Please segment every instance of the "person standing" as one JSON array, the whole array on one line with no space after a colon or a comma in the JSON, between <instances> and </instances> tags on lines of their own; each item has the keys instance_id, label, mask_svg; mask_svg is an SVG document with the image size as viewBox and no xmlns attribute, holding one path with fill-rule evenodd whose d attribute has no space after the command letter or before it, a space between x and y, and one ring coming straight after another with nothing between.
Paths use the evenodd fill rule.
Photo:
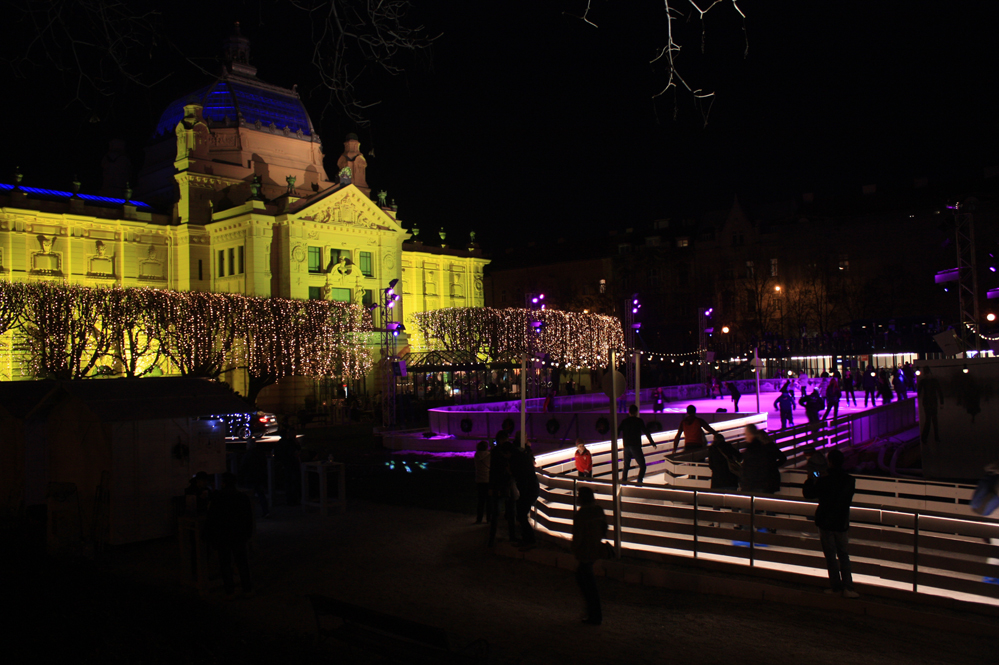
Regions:
<instances>
[{"instance_id":1,"label":"person standing","mask_svg":"<svg viewBox=\"0 0 999 665\"><path fill-rule=\"evenodd\" d=\"M188 487L184 490L185 498L190 497L192 498L187 500L188 504L186 508L193 509L191 512L198 514L206 514L211 500L212 492L209 486L209 475L203 471L198 471L191 479Z\"/></svg>"},{"instance_id":2,"label":"person standing","mask_svg":"<svg viewBox=\"0 0 999 665\"><path fill-rule=\"evenodd\" d=\"M872 367L868 366L864 373L863 381L865 408L868 406L868 400L869 398L872 406L876 406L876 398L878 382L875 371Z\"/></svg>"},{"instance_id":3,"label":"person standing","mask_svg":"<svg viewBox=\"0 0 999 665\"><path fill-rule=\"evenodd\" d=\"M588 479L592 478L592 456L586 447L582 439L577 439L576 444L577 448L574 457L575 466L577 471L578 477Z\"/></svg>"},{"instance_id":4,"label":"person standing","mask_svg":"<svg viewBox=\"0 0 999 665\"><path fill-rule=\"evenodd\" d=\"M793 412L794 402L793 398L785 388L774 402L774 408L779 410L781 422L781 429L785 429L789 426L794 427L793 416Z\"/></svg>"},{"instance_id":5,"label":"person standing","mask_svg":"<svg viewBox=\"0 0 999 665\"><path fill-rule=\"evenodd\" d=\"M811 428L812 439L817 440L820 426L820 412L823 405L823 401L816 388L809 394L804 395L799 402L805 409L809 424Z\"/></svg>"},{"instance_id":6,"label":"person standing","mask_svg":"<svg viewBox=\"0 0 999 665\"><path fill-rule=\"evenodd\" d=\"M638 415L638 407L634 404L629 407L629 416L621 422L620 429L624 452L624 468L621 483L627 482L631 461L635 461L639 469L637 484L642 485L647 467L643 450L642 438L643 434L648 440L653 449L657 447L646 424Z\"/></svg>"},{"instance_id":7,"label":"person standing","mask_svg":"<svg viewBox=\"0 0 999 665\"><path fill-rule=\"evenodd\" d=\"M879 376L879 381L878 385L882 400L882 405L890 403L893 398L893 392L887 370L882 369Z\"/></svg>"},{"instance_id":8,"label":"person standing","mask_svg":"<svg viewBox=\"0 0 999 665\"><path fill-rule=\"evenodd\" d=\"M857 406L855 394L854 395L855 385L854 376L852 370L848 368L843 378L843 382L842 391L845 395L845 400L848 407L852 401L853 407Z\"/></svg>"},{"instance_id":9,"label":"person standing","mask_svg":"<svg viewBox=\"0 0 999 665\"><path fill-rule=\"evenodd\" d=\"M687 414L680 424L673 442L673 449L671 454L675 453L682 435L684 439L684 444L685 450L691 450L702 448L706 445L706 439L705 432L713 434L718 434L710 425L696 414L696 407L693 405L688 405L686 409Z\"/></svg>"},{"instance_id":10,"label":"person standing","mask_svg":"<svg viewBox=\"0 0 999 665\"><path fill-rule=\"evenodd\" d=\"M586 604L587 615L583 622L590 625L600 625L602 621L602 611L599 594L593 569L594 563L601 558L604 548L602 542L608 529L606 517L603 510L596 502L592 489L586 486L579 488L578 495L579 508L575 514L573 520L571 549L577 560L576 579Z\"/></svg>"},{"instance_id":11,"label":"person standing","mask_svg":"<svg viewBox=\"0 0 999 665\"><path fill-rule=\"evenodd\" d=\"M780 469L787 461L787 457L775 443L767 437L753 424L748 424L745 429L745 436L747 444L742 454L742 473L740 487L743 492L758 494L775 494L779 492L781 483Z\"/></svg>"},{"instance_id":12,"label":"person standing","mask_svg":"<svg viewBox=\"0 0 999 665\"><path fill-rule=\"evenodd\" d=\"M262 518L268 518L270 511L270 498L268 494L268 480L267 453L262 442L256 441L248 444L248 449L239 466L238 473L241 486L251 488L259 503Z\"/></svg>"},{"instance_id":13,"label":"person standing","mask_svg":"<svg viewBox=\"0 0 999 665\"><path fill-rule=\"evenodd\" d=\"M733 412L738 412L739 408L739 401L741 397L741 393L738 389L737 384L733 381L728 383L728 389L732 399L733 405Z\"/></svg>"},{"instance_id":14,"label":"person standing","mask_svg":"<svg viewBox=\"0 0 999 665\"><path fill-rule=\"evenodd\" d=\"M919 375L916 392L920 411L920 437L921 443L927 443L931 426L932 426L935 442L940 443L938 419L938 402L941 407L944 403L944 396L939 382L933 375L930 367L925 367Z\"/></svg>"},{"instance_id":15,"label":"person standing","mask_svg":"<svg viewBox=\"0 0 999 665\"><path fill-rule=\"evenodd\" d=\"M904 401L907 397L907 389L905 385L903 373L900 368L894 372L892 381L894 390L897 396L898 401Z\"/></svg>"},{"instance_id":16,"label":"person standing","mask_svg":"<svg viewBox=\"0 0 999 665\"><path fill-rule=\"evenodd\" d=\"M475 479L477 490L477 515L476 524L481 524L485 515L487 521L492 521L492 515L489 509L489 484L491 451L490 453L488 441L482 440L477 445L477 449L474 456L475 472Z\"/></svg>"},{"instance_id":17,"label":"person standing","mask_svg":"<svg viewBox=\"0 0 999 665\"><path fill-rule=\"evenodd\" d=\"M708 464L712 473L710 486L713 490L736 491L739 485L739 476L735 470L740 468L741 454L720 434L715 434L712 443L709 447Z\"/></svg>"},{"instance_id":18,"label":"person standing","mask_svg":"<svg viewBox=\"0 0 999 665\"><path fill-rule=\"evenodd\" d=\"M843 469L845 455L836 448L828 453L829 472L825 475L810 473L803 487L804 498L817 499L818 503L814 516L827 566L831 587L826 593L835 594L839 593L848 598L858 598L860 594L855 591L853 584L851 566L848 550L849 539L850 509L855 489L855 479Z\"/></svg>"},{"instance_id":19,"label":"person standing","mask_svg":"<svg viewBox=\"0 0 999 665\"><path fill-rule=\"evenodd\" d=\"M827 383L825 399L826 403L826 410L822 418L827 419L831 410L833 413L833 419L838 418L838 411L841 392L839 381L840 376L838 371L834 371L832 376Z\"/></svg>"},{"instance_id":20,"label":"person standing","mask_svg":"<svg viewBox=\"0 0 999 665\"><path fill-rule=\"evenodd\" d=\"M503 436L491 453L489 482L490 502L488 510L492 518L490 523L487 544L489 548L494 545L497 528L500 520L499 509L500 503L504 505L510 542L515 539L515 508L512 496L512 479L510 467L510 460L512 452L512 445L507 438L504 430Z\"/></svg>"},{"instance_id":21,"label":"person standing","mask_svg":"<svg viewBox=\"0 0 999 665\"><path fill-rule=\"evenodd\" d=\"M658 415L664 411L664 401L661 390L657 387L653 392L653 412Z\"/></svg>"},{"instance_id":22,"label":"person standing","mask_svg":"<svg viewBox=\"0 0 999 665\"><path fill-rule=\"evenodd\" d=\"M530 523L530 513L540 494L540 486L537 474L534 455L530 445L525 443L524 448L514 447L510 460L511 471L514 477L518 494L516 501L516 515L520 528L522 547L533 547L536 542L535 532Z\"/></svg>"},{"instance_id":23,"label":"person standing","mask_svg":"<svg viewBox=\"0 0 999 665\"><path fill-rule=\"evenodd\" d=\"M241 591L245 594L252 593L253 587L247 556L247 543L253 533L253 509L251 499L236 489L236 477L229 473L221 475L222 489L213 496L207 513L203 539L217 550L219 556L220 570L226 595L231 598L235 593L233 566L234 561L239 574Z\"/></svg>"}]
</instances>

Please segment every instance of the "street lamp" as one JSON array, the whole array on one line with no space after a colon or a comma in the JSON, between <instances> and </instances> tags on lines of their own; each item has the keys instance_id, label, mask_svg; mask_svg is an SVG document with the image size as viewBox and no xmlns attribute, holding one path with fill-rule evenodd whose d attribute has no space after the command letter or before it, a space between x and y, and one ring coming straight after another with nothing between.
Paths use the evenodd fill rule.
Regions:
<instances>
[{"instance_id":1,"label":"street lamp","mask_svg":"<svg viewBox=\"0 0 999 665\"><path fill-rule=\"evenodd\" d=\"M398 359L396 355L399 334L406 330L402 323L393 320L394 307L402 298L394 290L399 283L399 279L392 279L384 290L382 301L373 303L367 307L372 314L378 309L382 310L383 389L382 401L383 427L390 428L396 424L396 383L395 364Z\"/></svg>"}]
</instances>

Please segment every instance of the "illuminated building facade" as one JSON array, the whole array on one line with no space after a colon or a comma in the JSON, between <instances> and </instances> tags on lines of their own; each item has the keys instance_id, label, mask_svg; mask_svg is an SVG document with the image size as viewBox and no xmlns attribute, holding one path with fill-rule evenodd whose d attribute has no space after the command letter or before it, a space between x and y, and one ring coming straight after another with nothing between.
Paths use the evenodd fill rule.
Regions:
<instances>
[{"instance_id":1,"label":"illuminated building facade","mask_svg":"<svg viewBox=\"0 0 999 665\"><path fill-rule=\"evenodd\" d=\"M326 177L321 142L296 91L276 87L259 80L249 58L249 41L236 33L226 44L226 65L219 79L168 106L158 121L134 192L117 182L121 197L104 197L28 187L17 175L16 182L0 185L0 278L12 280L54 280L92 286L143 286L166 289L240 293L256 297L339 300L365 306L375 301L393 279L401 279L403 297L393 316L413 332L412 314L446 306L483 306L482 269L488 262L473 241L457 247L423 245L404 229L384 191L373 196L367 182L367 166L357 135L347 135L335 179ZM0 374L5 379L24 378L8 334L0 358ZM312 381L284 380L280 401L286 405L299 399ZM222 376L240 391L247 381L237 370ZM404 333L400 338L401 349L411 342ZM375 329L385 323L375 316Z\"/></svg>"}]
</instances>

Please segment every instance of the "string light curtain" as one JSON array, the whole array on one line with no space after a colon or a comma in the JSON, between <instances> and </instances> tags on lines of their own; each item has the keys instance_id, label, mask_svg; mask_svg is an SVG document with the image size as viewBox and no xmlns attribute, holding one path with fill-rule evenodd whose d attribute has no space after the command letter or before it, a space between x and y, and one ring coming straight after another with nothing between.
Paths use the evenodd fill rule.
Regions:
<instances>
[{"instance_id":1,"label":"string light curtain","mask_svg":"<svg viewBox=\"0 0 999 665\"><path fill-rule=\"evenodd\" d=\"M111 336L106 334L108 309L107 304L107 290L82 286L72 287L46 282L38 282L19 285L25 290L25 304L19 328L23 332L30 351L30 370L35 376L62 379L76 379L88 376L109 353Z\"/></svg>"},{"instance_id":2,"label":"string light curtain","mask_svg":"<svg viewBox=\"0 0 999 665\"><path fill-rule=\"evenodd\" d=\"M613 317L596 314L546 310L477 308L447 308L414 314L416 325L426 338L437 342L447 351L470 351L485 362L494 362L501 358L528 353L547 356L550 363L595 367L607 365L611 351L624 351L624 336L620 321ZM541 323L539 332L535 322Z\"/></svg>"},{"instance_id":3,"label":"string light curtain","mask_svg":"<svg viewBox=\"0 0 999 665\"><path fill-rule=\"evenodd\" d=\"M253 376L300 376L360 378L372 367L371 352L366 348L371 332L371 316L362 308L351 304L319 300L301 301L272 298L251 298L229 293L179 292L145 288L97 288L46 282L28 283L0 282L0 333L11 331L25 339L30 358L28 371L36 377L81 378L100 373L144 376L168 360L181 374L214 378L231 369L244 368Z\"/></svg>"}]
</instances>

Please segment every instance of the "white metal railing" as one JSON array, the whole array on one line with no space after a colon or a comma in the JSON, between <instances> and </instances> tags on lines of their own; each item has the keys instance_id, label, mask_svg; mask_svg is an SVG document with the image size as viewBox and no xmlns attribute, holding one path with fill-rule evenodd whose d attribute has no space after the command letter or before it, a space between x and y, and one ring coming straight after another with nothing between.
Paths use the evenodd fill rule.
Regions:
<instances>
[{"instance_id":1,"label":"white metal railing","mask_svg":"<svg viewBox=\"0 0 999 665\"><path fill-rule=\"evenodd\" d=\"M748 567L763 575L777 572L815 579L827 576L816 528L810 521L816 504L802 499L672 487L621 487L621 549L633 556L675 557L722 562ZM999 604L999 584L988 581L999 579L999 545L989 544L989 539L999 539L999 521L942 515L901 508L856 505L851 509L850 552L855 581L864 584L945 596L982 603ZM534 515L539 529L559 538L571 538L571 524L579 486L591 487L601 505L613 511L612 485L605 481L553 475L539 471L542 493Z\"/></svg>"}]
</instances>

